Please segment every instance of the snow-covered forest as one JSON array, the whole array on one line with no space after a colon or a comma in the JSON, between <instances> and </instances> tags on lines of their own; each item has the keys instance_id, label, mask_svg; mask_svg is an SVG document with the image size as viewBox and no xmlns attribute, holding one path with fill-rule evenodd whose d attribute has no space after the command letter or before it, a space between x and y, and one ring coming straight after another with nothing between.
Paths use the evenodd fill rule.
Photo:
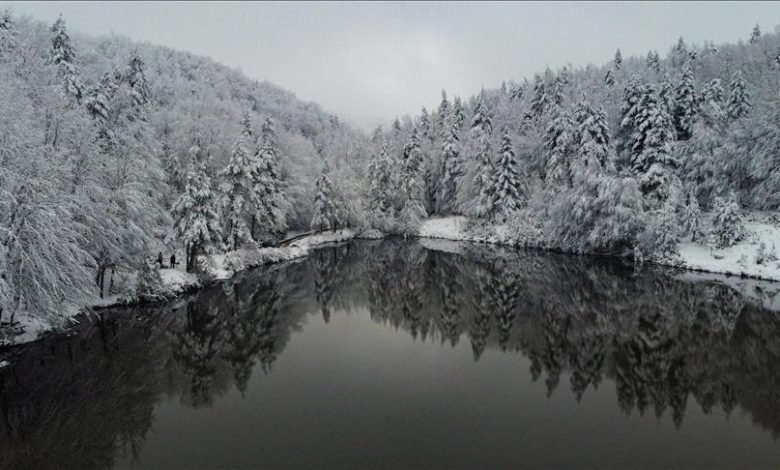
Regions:
<instances>
[{"instance_id":1,"label":"snow-covered forest","mask_svg":"<svg viewBox=\"0 0 780 470\"><path fill-rule=\"evenodd\" d=\"M417 235L426 219L465 216L471 234L501 233L503 243L575 253L605 253L670 264L679 259L681 242L712 249L727 248L751 236L746 219L776 226L780 204L780 36L753 29L738 44L687 44L682 38L667 51L649 51L645 57L623 57L619 48L604 65L564 66L524 78L518 77L467 98L443 94L439 106L367 135L277 86L256 81L208 59L115 36L92 38L69 31L63 17L49 25L5 12L0 20L0 322L11 324L21 317L55 325L105 296L153 294L162 282L154 261L160 253L175 253L184 271L207 277L216 255L274 245L286 234L349 228L359 233ZM778 261L774 246L762 243L750 261L764 265Z\"/></svg>"}]
</instances>

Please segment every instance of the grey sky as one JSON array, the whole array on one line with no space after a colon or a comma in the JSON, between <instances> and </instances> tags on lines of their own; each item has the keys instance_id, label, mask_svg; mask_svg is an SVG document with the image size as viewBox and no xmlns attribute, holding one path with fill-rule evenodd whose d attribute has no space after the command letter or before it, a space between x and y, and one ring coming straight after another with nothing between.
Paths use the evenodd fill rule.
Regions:
<instances>
[{"instance_id":1,"label":"grey sky","mask_svg":"<svg viewBox=\"0 0 780 470\"><path fill-rule=\"evenodd\" d=\"M688 3L243 3L194 3L39 2L10 4L17 14L28 14L50 23L62 12L70 28L97 35L111 32L204 55L240 69L252 77L269 80L352 121L367 122L420 111L420 107L437 105L442 87L452 94L471 95L482 86L496 86L503 80L518 79L544 69L570 63L576 66L606 62L619 46L626 56L638 53L644 55L650 47L664 53L681 34L689 42L708 40L719 42L745 39L757 21L764 31L772 31L780 21L780 2Z\"/></svg>"}]
</instances>

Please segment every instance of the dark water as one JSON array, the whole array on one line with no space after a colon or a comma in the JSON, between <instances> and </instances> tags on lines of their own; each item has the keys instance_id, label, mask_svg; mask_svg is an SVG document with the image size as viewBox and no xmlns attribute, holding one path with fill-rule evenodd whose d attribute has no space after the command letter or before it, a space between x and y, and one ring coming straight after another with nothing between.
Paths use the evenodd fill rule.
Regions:
<instances>
[{"instance_id":1,"label":"dark water","mask_svg":"<svg viewBox=\"0 0 780 470\"><path fill-rule=\"evenodd\" d=\"M320 250L300 262L252 273L174 305L105 312L66 337L43 341L14 351L12 365L0 370L0 466L10 468L61 468L368 467L768 467L780 467L780 315L764 309L723 286L679 281L667 272L640 272L605 260L506 251L476 246L452 245L459 253L428 250L416 241L359 242Z\"/></svg>"}]
</instances>

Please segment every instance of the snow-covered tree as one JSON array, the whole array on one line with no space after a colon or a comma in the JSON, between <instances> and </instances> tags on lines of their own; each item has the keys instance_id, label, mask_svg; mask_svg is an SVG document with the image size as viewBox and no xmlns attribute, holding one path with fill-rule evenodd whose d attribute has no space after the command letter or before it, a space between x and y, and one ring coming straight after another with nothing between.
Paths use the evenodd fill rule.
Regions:
<instances>
[{"instance_id":1,"label":"snow-covered tree","mask_svg":"<svg viewBox=\"0 0 780 470\"><path fill-rule=\"evenodd\" d=\"M681 222L683 230L683 234L691 238L691 241L697 242L702 240L704 236L704 232L703 227L700 208L695 191L689 191L686 198L686 202L681 215Z\"/></svg>"},{"instance_id":2,"label":"snow-covered tree","mask_svg":"<svg viewBox=\"0 0 780 470\"><path fill-rule=\"evenodd\" d=\"M258 149L255 157L254 178L255 186L258 197L257 202L251 222L250 228L253 237L282 233L287 229L286 214L287 204L285 200L285 184L279 162L279 149L273 124L273 120L267 116L262 127L261 133L258 143Z\"/></svg>"},{"instance_id":3,"label":"snow-covered tree","mask_svg":"<svg viewBox=\"0 0 780 470\"><path fill-rule=\"evenodd\" d=\"M424 106L421 112L419 123L420 134L423 139L428 139L433 137L432 131L431 127L430 116L428 112Z\"/></svg>"},{"instance_id":4,"label":"snow-covered tree","mask_svg":"<svg viewBox=\"0 0 780 470\"><path fill-rule=\"evenodd\" d=\"M522 207L526 204L526 192L524 188L524 177L520 168L513 146L511 137L507 129L505 129L502 136L498 155L498 159L496 167L496 195L497 215L500 220L505 222Z\"/></svg>"},{"instance_id":5,"label":"snow-covered tree","mask_svg":"<svg viewBox=\"0 0 780 470\"><path fill-rule=\"evenodd\" d=\"M655 72L656 74L660 73L660 66L661 66L659 54L655 50L650 50L647 55L646 62L649 68Z\"/></svg>"},{"instance_id":6,"label":"snow-covered tree","mask_svg":"<svg viewBox=\"0 0 780 470\"><path fill-rule=\"evenodd\" d=\"M693 127L698 111L698 103L695 88L693 69L689 60L683 67L681 80L676 89L675 100L674 123L678 139L683 140L689 139L692 134Z\"/></svg>"},{"instance_id":7,"label":"snow-covered tree","mask_svg":"<svg viewBox=\"0 0 780 470\"><path fill-rule=\"evenodd\" d=\"M401 163L401 187L403 195L402 206L399 216L404 231L413 231L421 220L427 216L423 202L425 189L423 177L423 158L420 141L417 132L417 128L413 128L408 142L404 147Z\"/></svg>"},{"instance_id":8,"label":"snow-covered tree","mask_svg":"<svg viewBox=\"0 0 780 470\"><path fill-rule=\"evenodd\" d=\"M670 117L658 104L655 92L651 85L646 85L642 96L637 106L637 110L633 125L634 131L631 137L631 158L632 170L639 180L643 193L647 194L661 190L660 196L663 196L663 188L668 182L671 175L669 170L673 165L671 154L671 144L674 139Z\"/></svg>"},{"instance_id":9,"label":"snow-covered tree","mask_svg":"<svg viewBox=\"0 0 780 470\"><path fill-rule=\"evenodd\" d=\"M752 31L751 32L748 43L752 45L756 44L760 39L761 37L761 31L759 25L756 23Z\"/></svg>"},{"instance_id":10,"label":"snow-covered tree","mask_svg":"<svg viewBox=\"0 0 780 470\"><path fill-rule=\"evenodd\" d=\"M205 162L201 150L198 146L193 146L190 151L192 161L186 177L185 190L174 203L172 209L174 224L171 237L178 240L184 245L186 253L186 268L189 273L197 268L197 257L205 251L214 248L219 249L222 245L222 228L219 215L217 211L218 199L212 188L211 180L207 175Z\"/></svg>"},{"instance_id":11,"label":"snow-covered tree","mask_svg":"<svg viewBox=\"0 0 780 470\"><path fill-rule=\"evenodd\" d=\"M453 114L447 124L447 132L443 139L441 154L442 176L440 183L437 200L438 205L437 212L444 214L451 214L459 212L459 208L457 196L464 173L463 164L461 157L460 136L460 128L457 117Z\"/></svg>"},{"instance_id":12,"label":"snow-covered tree","mask_svg":"<svg viewBox=\"0 0 780 470\"><path fill-rule=\"evenodd\" d=\"M135 50L131 56L125 78L130 88L130 94L135 105L139 112L143 117L143 111L151 99L151 89L145 75L145 64Z\"/></svg>"},{"instance_id":13,"label":"snow-covered tree","mask_svg":"<svg viewBox=\"0 0 780 470\"><path fill-rule=\"evenodd\" d=\"M384 226L390 218L394 217L395 204L393 192L396 186L393 170L393 164L386 144L382 143L380 152L372 160L368 167L368 174L369 184L367 192L368 199L367 204L370 216L376 224L381 226L376 228L385 228Z\"/></svg>"},{"instance_id":14,"label":"snow-covered tree","mask_svg":"<svg viewBox=\"0 0 780 470\"><path fill-rule=\"evenodd\" d=\"M9 9L5 9L0 15L0 61L8 61L10 55L18 48L18 32L13 18Z\"/></svg>"},{"instance_id":15,"label":"snow-covered tree","mask_svg":"<svg viewBox=\"0 0 780 470\"><path fill-rule=\"evenodd\" d=\"M620 70L622 68L623 60L622 53L619 47L616 51L613 62L614 65L616 70Z\"/></svg>"},{"instance_id":16,"label":"snow-covered tree","mask_svg":"<svg viewBox=\"0 0 780 470\"><path fill-rule=\"evenodd\" d=\"M148 298L160 294L163 286L161 275L155 263L145 259L141 266L136 284L136 294L142 298Z\"/></svg>"},{"instance_id":17,"label":"snow-covered tree","mask_svg":"<svg viewBox=\"0 0 780 470\"><path fill-rule=\"evenodd\" d=\"M322 171L315 184L314 203L314 207L311 225L312 230L316 231L337 230L342 224L342 214L340 214L336 193L329 175L330 168L326 159L323 163Z\"/></svg>"},{"instance_id":18,"label":"snow-covered tree","mask_svg":"<svg viewBox=\"0 0 780 470\"><path fill-rule=\"evenodd\" d=\"M729 117L733 120L737 120L749 115L751 108L750 95L749 95L744 77L741 71L737 71L734 75L729 86L729 94L726 109Z\"/></svg>"},{"instance_id":19,"label":"snow-covered tree","mask_svg":"<svg viewBox=\"0 0 780 470\"><path fill-rule=\"evenodd\" d=\"M458 132L462 129L466 119L465 111L460 97L456 96L453 102L453 109L452 111L454 119L454 123L457 127Z\"/></svg>"},{"instance_id":20,"label":"snow-covered tree","mask_svg":"<svg viewBox=\"0 0 780 470\"><path fill-rule=\"evenodd\" d=\"M471 125L471 130L473 146L473 155L476 165L473 184L476 195L470 206L470 212L474 217L491 219L495 210L496 195L494 183L494 167L491 152L492 121L483 102L483 98L481 94L474 109Z\"/></svg>"},{"instance_id":21,"label":"snow-covered tree","mask_svg":"<svg viewBox=\"0 0 780 470\"><path fill-rule=\"evenodd\" d=\"M606 73L604 78L604 82L608 88L612 88L614 87L616 82L614 74L612 68L609 68Z\"/></svg>"},{"instance_id":22,"label":"snow-covered tree","mask_svg":"<svg viewBox=\"0 0 780 470\"><path fill-rule=\"evenodd\" d=\"M550 107L550 99L547 93L544 81L541 76L537 74L534 79L534 83L533 92L531 100L531 111L538 117L542 116Z\"/></svg>"},{"instance_id":23,"label":"snow-covered tree","mask_svg":"<svg viewBox=\"0 0 780 470\"><path fill-rule=\"evenodd\" d=\"M571 185L571 177L570 166L574 154L576 126L569 110L558 107L548 125L545 131L543 144L546 151L545 180L551 188L556 188Z\"/></svg>"},{"instance_id":24,"label":"snow-covered tree","mask_svg":"<svg viewBox=\"0 0 780 470\"><path fill-rule=\"evenodd\" d=\"M218 175L222 181L220 186L223 194L222 199L222 204L226 222L225 227L225 237L227 248L231 251L254 241L250 230L249 223L257 213L255 209L261 204L261 199L264 195L258 193L256 177L260 172L256 161L251 154L245 140L242 136L234 143L231 153L231 157L227 165Z\"/></svg>"},{"instance_id":25,"label":"snow-covered tree","mask_svg":"<svg viewBox=\"0 0 780 470\"><path fill-rule=\"evenodd\" d=\"M714 213L710 229L711 242L715 248L726 248L734 245L745 237L746 234L740 206L736 201L736 197L733 193L727 200L719 197L715 199L714 208L713 206Z\"/></svg>"},{"instance_id":26,"label":"snow-covered tree","mask_svg":"<svg viewBox=\"0 0 780 470\"><path fill-rule=\"evenodd\" d=\"M74 98L80 104L83 94L83 86L80 79L77 74L75 64L76 53L66 29L65 20L60 16L53 24L50 29L52 34L48 62L57 68L57 72L62 82L62 89L65 94Z\"/></svg>"},{"instance_id":27,"label":"snow-covered tree","mask_svg":"<svg viewBox=\"0 0 780 470\"><path fill-rule=\"evenodd\" d=\"M601 167L606 169L611 166L610 157L611 150L609 126L606 112L602 109L594 110L588 101L583 100L578 103L573 112L572 118L576 126L573 138L575 147L578 149L579 156L590 155L598 162Z\"/></svg>"}]
</instances>

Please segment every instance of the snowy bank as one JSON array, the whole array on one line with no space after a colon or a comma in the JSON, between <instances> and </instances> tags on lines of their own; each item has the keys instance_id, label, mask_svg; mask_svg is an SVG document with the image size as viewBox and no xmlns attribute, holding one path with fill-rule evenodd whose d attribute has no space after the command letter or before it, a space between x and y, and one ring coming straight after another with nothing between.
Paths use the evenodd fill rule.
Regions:
<instances>
[{"instance_id":1,"label":"snowy bank","mask_svg":"<svg viewBox=\"0 0 780 470\"><path fill-rule=\"evenodd\" d=\"M684 242L677 245L681 256L671 266L690 270L732 275L775 281L780 281L780 262L773 258L780 246L780 227L764 222L755 221L744 223L749 236L734 246L723 249L714 249L692 242ZM430 219L423 222L418 231L419 236L424 238L513 245L506 225L481 226L474 223L464 216ZM759 248L763 242L765 249L765 259L761 260L759 254Z\"/></svg>"},{"instance_id":2,"label":"snowy bank","mask_svg":"<svg viewBox=\"0 0 780 470\"><path fill-rule=\"evenodd\" d=\"M780 262L772 258L771 254L776 254L780 243L780 228L770 224L757 222L746 222L745 227L748 232L746 239L729 248L715 249L691 242L680 243L678 247L681 260L679 267L691 270L734 275L776 281L780 281ZM766 253L770 255L758 263L760 243L764 243Z\"/></svg>"},{"instance_id":3,"label":"snowy bank","mask_svg":"<svg viewBox=\"0 0 780 470\"><path fill-rule=\"evenodd\" d=\"M318 246L346 241L355 238L355 232L348 229L309 235L298 239L286 246L275 248L245 249L208 257L206 279L221 281L230 279L242 271L258 267L292 260L306 256L309 250ZM150 300L165 300L172 299L183 294L203 287L204 283L198 275L179 269L160 269L161 286L157 292L142 298L134 294L118 294L94 299L86 309L102 309L122 305L131 305ZM63 328L54 326L47 321L27 315L20 315L14 329L16 333L8 330L6 337L0 339L0 346L16 345L34 341L44 334ZM66 325L75 322L76 315L85 309L71 308L65 316Z\"/></svg>"}]
</instances>

